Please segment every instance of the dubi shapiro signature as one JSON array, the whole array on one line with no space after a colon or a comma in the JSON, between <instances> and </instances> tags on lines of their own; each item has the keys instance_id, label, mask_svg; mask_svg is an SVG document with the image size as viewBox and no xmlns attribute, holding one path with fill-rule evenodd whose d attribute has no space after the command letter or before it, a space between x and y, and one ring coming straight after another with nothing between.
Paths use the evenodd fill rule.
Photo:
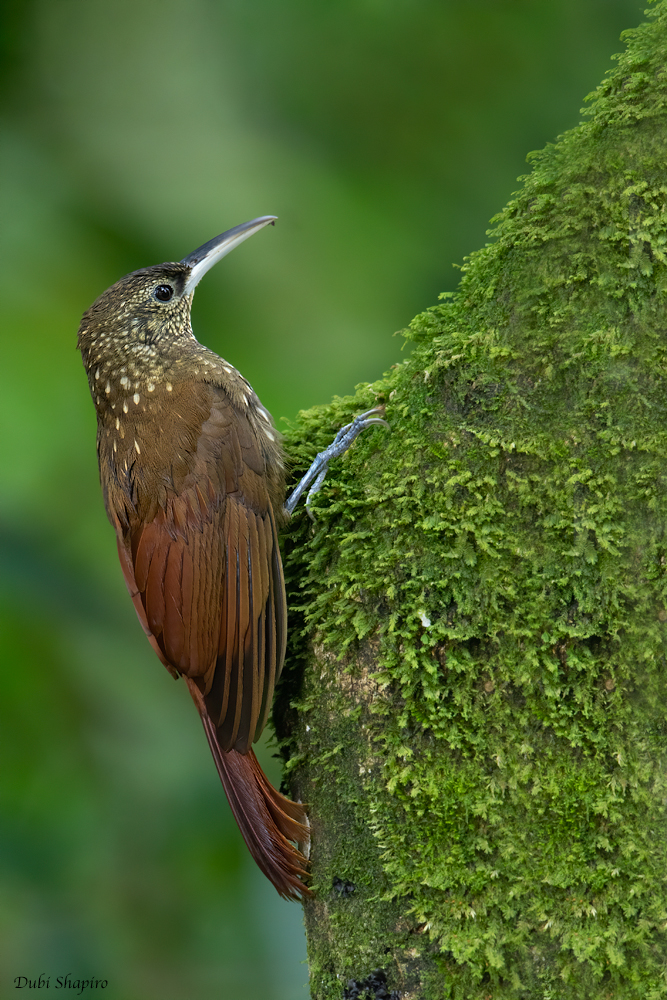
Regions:
<instances>
[{"instance_id":1,"label":"dubi shapiro signature","mask_svg":"<svg viewBox=\"0 0 667 1000\"><path fill-rule=\"evenodd\" d=\"M74 978L74 974L69 973L66 975L55 977L52 984L52 975L40 974L39 978L32 978L25 976L16 976L13 981L15 989L27 988L31 990L36 989L68 989L76 991L76 995L80 995L87 989L105 989L108 984L108 979L86 978Z\"/></svg>"}]
</instances>

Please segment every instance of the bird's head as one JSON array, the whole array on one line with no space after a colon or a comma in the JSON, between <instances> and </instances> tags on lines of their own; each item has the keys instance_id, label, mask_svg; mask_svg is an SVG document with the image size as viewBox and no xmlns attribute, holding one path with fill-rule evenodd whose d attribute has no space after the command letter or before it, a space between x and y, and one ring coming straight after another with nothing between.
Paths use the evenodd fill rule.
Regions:
<instances>
[{"instance_id":1,"label":"bird's head","mask_svg":"<svg viewBox=\"0 0 667 1000\"><path fill-rule=\"evenodd\" d=\"M86 364L98 361L101 356L131 353L136 355L146 351L160 353L176 341L193 337L190 319L190 311L195 288L205 273L239 244L264 227L275 222L275 216L263 216L237 226L212 239L177 263L165 263L135 271L122 278L103 293L84 314L79 330L78 344Z\"/></svg>"}]
</instances>

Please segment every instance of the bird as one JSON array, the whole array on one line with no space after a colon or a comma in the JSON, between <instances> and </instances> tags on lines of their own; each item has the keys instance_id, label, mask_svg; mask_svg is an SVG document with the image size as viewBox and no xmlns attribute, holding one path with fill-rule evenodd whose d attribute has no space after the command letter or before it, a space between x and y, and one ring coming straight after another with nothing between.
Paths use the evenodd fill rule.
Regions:
<instances>
[{"instance_id":1,"label":"bird","mask_svg":"<svg viewBox=\"0 0 667 1000\"><path fill-rule=\"evenodd\" d=\"M97 449L100 478L107 515L115 531L123 575L143 630L159 659L173 677L183 678L200 715L213 759L237 823L255 862L285 899L307 898L309 826L305 806L282 795L266 778L251 747L265 727L286 649L286 597L277 533L284 521L285 467L280 439L269 414L246 379L232 365L196 340L190 323L194 290L205 273L231 250L277 218L264 215L226 231L182 259L134 271L113 284L84 312L77 338L97 415Z\"/></svg>"},{"instance_id":2,"label":"bird","mask_svg":"<svg viewBox=\"0 0 667 1000\"><path fill-rule=\"evenodd\" d=\"M255 862L285 899L309 898L309 825L306 807L276 791L264 774L251 747L262 733L286 656L287 602L277 534L307 489L306 507L323 482L330 460L344 453L360 432L374 424L387 425L380 406L361 414L338 431L333 442L318 455L289 497L285 500L285 463L280 438L269 414L243 374L195 339L190 318L194 291L202 277L232 249L277 219L267 214L225 231L180 260L133 271L109 287L83 315L77 339L96 412L99 474L107 515L115 531L122 572L140 622L155 653L173 678L183 678L201 718L213 759L237 824Z\"/></svg>"}]
</instances>

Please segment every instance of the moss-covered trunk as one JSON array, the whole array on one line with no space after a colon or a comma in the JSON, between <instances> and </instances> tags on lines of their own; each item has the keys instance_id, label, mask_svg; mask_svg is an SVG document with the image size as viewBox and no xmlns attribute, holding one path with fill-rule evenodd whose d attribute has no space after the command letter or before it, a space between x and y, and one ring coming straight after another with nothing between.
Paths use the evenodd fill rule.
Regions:
<instances>
[{"instance_id":1,"label":"moss-covered trunk","mask_svg":"<svg viewBox=\"0 0 667 1000\"><path fill-rule=\"evenodd\" d=\"M661 3L647 24L628 36L628 50L594 96L588 121L536 156L522 189L497 221L494 242L468 260L459 291L413 321L411 358L354 396L303 415L288 444L299 467L353 414L383 402L392 430L370 429L333 469L317 499L314 525L301 513L290 527L286 565L295 640L282 694L280 731L291 754L291 782L311 809L315 898L305 906L313 997L493 998L655 998L667 996L666 648L667 570L667 4Z\"/></svg>"}]
</instances>

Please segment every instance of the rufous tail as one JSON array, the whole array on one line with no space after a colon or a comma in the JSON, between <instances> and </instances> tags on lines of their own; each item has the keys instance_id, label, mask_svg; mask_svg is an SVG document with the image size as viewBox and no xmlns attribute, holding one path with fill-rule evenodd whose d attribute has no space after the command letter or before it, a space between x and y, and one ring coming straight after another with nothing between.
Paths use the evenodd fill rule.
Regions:
<instances>
[{"instance_id":1,"label":"rufous tail","mask_svg":"<svg viewBox=\"0 0 667 1000\"><path fill-rule=\"evenodd\" d=\"M284 898L296 900L310 896L311 892L305 883L308 878L308 861L302 850L307 850L309 843L308 819L304 806L285 797L273 787L264 774L253 751L242 754L235 750L223 751L219 746L215 728L205 709L199 690L193 682L186 678L190 692L199 710L216 767L233 813L246 844L258 866ZM297 849L291 841L298 843Z\"/></svg>"}]
</instances>

